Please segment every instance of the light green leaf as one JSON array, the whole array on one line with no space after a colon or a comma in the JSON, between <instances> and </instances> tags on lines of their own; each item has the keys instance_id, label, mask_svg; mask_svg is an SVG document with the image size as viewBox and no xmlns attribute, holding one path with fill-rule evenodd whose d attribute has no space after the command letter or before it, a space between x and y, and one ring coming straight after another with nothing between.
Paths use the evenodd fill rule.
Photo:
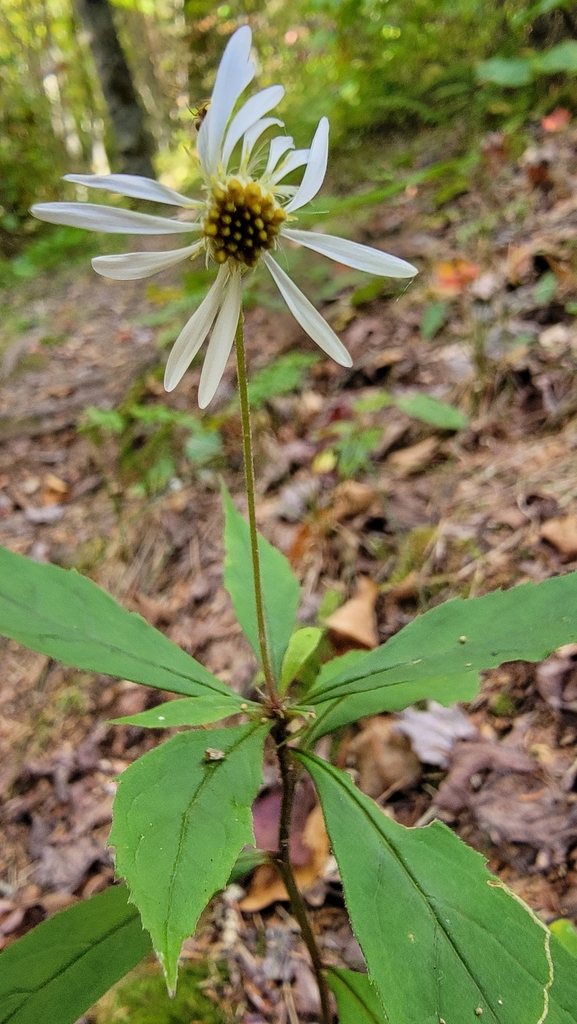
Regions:
<instances>
[{"instance_id":1,"label":"light green leaf","mask_svg":"<svg viewBox=\"0 0 577 1024\"><path fill-rule=\"evenodd\" d=\"M445 301L438 301L440 302L431 303L424 311L421 323L421 333L424 339L428 341L433 339L444 324L446 323L450 306L449 302Z\"/></svg>"},{"instance_id":2,"label":"light green leaf","mask_svg":"<svg viewBox=\"0 0 577 1024\"><path fill-rule=\"evenodd\" d=\"M337 1005L339 1024L384 1024L384 1017L382 1008L374 986L367 975L358 972L331 967L327 974L327 981L336 999Z\"/></svg>"},{"instance_id":3,"label":"light green leaf","mask_svg":"<svg viewBox=\"0 0 577 1024\"><path fill-rule=\"evenodd\" d=\"M323 630L317 627L305 627L296 631L292 636L284 658L279 686L279 693L284 694L306 662L316 649L323 635Z\"/></svg>"},{"instance_id":4,"label":"light green leaf","mask_svg":"<svg viewBox=\"0 0 577 1024\"><path fill-rule=\"evenodd\" d=\"M199 916L213 894L225 885L233 865L242 847L254 843L251 806L262 778L262 747L269 726L250 724L233 728L182 732L130 765L121 776L114 806L114 822L109 841L116 847L116 866L118 875L126 878L133 902L137 905L166 975L168 988L175 991L178 959L183 940L193 933Z\"/></svg>"},{"instance_id":5,"label":"light green leaf","mask_svg":"<svg viewBox=\"0 0 577 1024\"><path fill-rule=\"evenodd\" d=\"M572 73L577 71L577 41L573 40L566 40L554 46L544 53L537 56L534 61L534 65L540 73L551 74L562 72Z\"/></svg>"},{"instance_id":6,"label":"light green leaf","mask_svg":"<svg viewBox=\"0 0 577 1024\"><path fill-rule=\"evenodd\" d=\"M530 583L470 600L451 600L418 617L383 645L337 675L316 681L307 694L307 702L315 706L318 716L309 733L310 740L362 716L401 709L421 699L434 699L444 704L472 699L478 688L479 672L513 660L540 661L562 645L577 640L577 572L536 584Z\"/></svg>"},{"instance_id":7,"label":"light green leaf","mask_svg":"<svg viewBox=\"0 0 577 1024\"><path fill-rule=\"evenodd\" d=\"M291 639L300 596L300 587L285 557L259 534L258 539L264 607L265 629L273 674L277 682L281 675L283 659ZM227 491L223 486L223 498L225 509L225 547L224 584L231 597L237 618L259 661L261 657L258 634L256 607L254 592L249 526L235 507Z\"/></svg>"},{"instance_id":8,"label":"light green leaf","mask_svg":"<svg viewBox=\"0 0 577 1024\"><path fill-rule=\"evenodd\" d=\"M125 724L147 728L169 728L183 726L197 726L215 722L234 714L256 712L260 711L260 705L246 701L232 692L228 698L216 694L169 701L145 712L112 720L112 724Z\"/></svg>"},{"instance_id":9,"label":"light green leaf","mask_svg":"<svg viewBox=\"0 0 577 1024\"><path fill-rule=\"evenodd\" d=\"M213 692L230 696L230 689L138 615L125 610L97 585L73 570L67 571L53 565L38 563L0 547L0 633L30 648L77 668L107 674L176 693L197 696Z\"/></svg>"},{"instance_id":10,"label":"light green leaf","mask_svg":"<svg viewBox=\"0 0 577 1024\"><path fill-rule=\"evenodd\" d=\"M144 929L137 909L127 903L128 892L125 886L115 886L89 900L74 905L39 925L0 954L0 1024L74 1024L107 990L140 962L151 950L150 939Z\"/></svg>"},{"instance_id":11,"label":"light green leaf","mask_svg":"<svg viewBox=\"0 0 577 1024\"><path fill-rule=\"evenodd\" d=\"M408 829L389 819L374 802L356 789L348 774L309 754L297 755L310 773L319 794L333 850L338 863L351 920L389 1024L433 1024L482 1020L486 1024L575 1024L577 1009L577 973L570 955L571 971L566 970L566 960L554 950L561 979L554 989L553 938L546 927L486 869L483 858L460 841L446 826L438 822L421 829Z\"/></svg>"},{"instance_id":12,"label":"light green leaf","mask_svg":"<svg viewBox=\"0 0 577 1024\"><path fill-rule=\"evenodd\" d=\"M577 933L573 922L567 919L562 918L554 921L550 924L550 929L560 942L571 955L577 957Z\"/></svg>"},{"instance_id":13,"label":"light green leaf","mask_svg":"<svg viewBox=\"0 0 577 1024\"><path fill-rule=\"evenodd\" d=\"M508 58L494 57L476 64L476 73L478 80L482 83L486 82L510 88L519 87L529 84L533 76L531 61L527 58Z\"/></svg>"},{"instance_id":14,"label":"light green leaf","mask_svg":"<svg viewBox=\"0 0 577 1024\"><path fill-rule=\"evenodd\" d=\"M467 419L462 412L452 406L426 394L419 394L414 396L395 398L395 405L410 416L437 427L447 430L460 430L467 426Z\"/></svg>"}]
</instances>

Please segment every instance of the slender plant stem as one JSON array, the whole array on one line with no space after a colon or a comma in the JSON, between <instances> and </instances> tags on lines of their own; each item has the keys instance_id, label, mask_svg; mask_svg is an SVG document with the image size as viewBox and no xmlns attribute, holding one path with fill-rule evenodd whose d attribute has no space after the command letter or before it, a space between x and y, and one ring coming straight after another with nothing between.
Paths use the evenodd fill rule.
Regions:
<instances>
[{"instance_id":1,"label":"slender plant stem","mask_svg":"<svg viewBox=\"0 0 577 1024\"><path fill-rule=\"evenodd\" d=\"M279 719L273 733L276 741L283 789L279 831L279 852L276 863L290 899L292 909L300 927L302 936L309 952L319 991L323 1024L331 1024L332 1018L329 996L329 991L324 972L322 958L308 918L305 906L297 885L290 860L290 826L291 814L297 777L297 767L289 752L286 742L288 737L285 722Z\"/></svg>"},{"instance_id":2,"label":"slender plant stem","mask_svg":"<svg viewBox=\"0 0 577 1024\"><path fill-rule=\"evenodd\" d=\"M263 670L267 689L271 702L277 703L277 692L274 677L272 672L265 626L261 571L256 520L254 466L245 353L243 335L243 316L241 311L236 331L235 340L238 384L240 401L245 475L249 520L250 539L253 570L258 636Z\"/></svg>"}]
</instances>

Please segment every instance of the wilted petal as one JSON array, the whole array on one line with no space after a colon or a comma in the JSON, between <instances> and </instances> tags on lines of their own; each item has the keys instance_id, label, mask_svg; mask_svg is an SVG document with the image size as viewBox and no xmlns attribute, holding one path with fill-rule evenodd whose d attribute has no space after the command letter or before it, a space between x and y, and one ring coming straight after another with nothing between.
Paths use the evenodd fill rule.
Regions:
<instances>
[{"instance_id":1,"label":"wilted petal","mask_svg":"<svg viewBox=\"0 0 577 1024\"><path fill-rule=\"evenodd\" d=\"M241 304L242 285L241 272L239 270L231 274L226 289L226 294L212 333L203 365L199 387L198 400L199 408L204 409L210 403L222 378L234 339L240 314Z\"/></svg>"},{"instance_id":2,"label":"wilted petal","mask_svg":"<svg viewBox=\"0 0 577 1024\"><path fill-rule=\"evenodd\" d=\"M271 178L271 184L276 184L293 171L309 162L311 150L307 149L302 149L293 151L275 172Z\"/></svg>"},{"instance_id":3,"label":"wilted petal","mask_svg":"<svg viewBox=\"0 0 577 1024\"><path fill-rule=\"evenodd\" d=\"M199 156L204 169L208 176L216 172L223 135L237 100L255 75L255 64L249 60L252 36L249 26L243 26L232 35L226 47L218 69L210 105L200 128L198 139Z\"/></svg>"},{"instance_id":4,"label":"wilted petal","mask_svg":"<svg viewBox=\"0 0 577 1024\"><path fill-rule=\"evenodd\" d=\"M257 141L267 129L273 125L282 126L283 122L276 118L263 118L258 121L245 133L243 141L243 147L241 157L241 169L245 168L252 153L254 147Z\"/></svg>"},{"instance_id":5,"label":"wilted petal","mask_svg":"<svg viewBox=\"0 0 577 1024\"><path fill-rule=\"evenodd\" d=\"M217 277L210 290L198 308L184 327L176 341L170 353L165 370L164 383L165 390L170 392L177 386L189 365L203 343L214 321L222 301L223 292L229 277L229 270L225 267L221 267Z\"/></svg>"},{"instance_id":6,"label":"wilted petal","mask_svg":"<svg viewBox=\"0 0 577 1024\"><path fill-rule=\"evenodd\" d=\"M310 202L316 195L321 187L325 177L328 158L329 121L324 116L320 121L311 144L309 160L300 186L293 198L286 208L287 213L295 211Z\"/></svg>"},{"instance_id":7,"label":"wilted petal","mask_svg":"<svg viewBox=\"0 0 577 1024\"><path fill-rule=\"evenodd\" d=\"M187 233L198 230L200 225L97 204L67 202L36 204L31 209L32 214L39 219L51 223L110 233L155 234Z\"/></svg>"},{"instance_id":8,"label":"wilted petal","mask_svg":"<svg viewBox=\"0 0 577 1024\"><path fill-rule=\"evenodd\" d=\"M92 259L92 266L95 271L102 276L116 280L134 280L146 278L158 272L173 266L189 257L193 258L205 247L204 240L176 250L160 252L141 252L102 256Z\"/></svg>"},{"instance_id":9,"label":"wilted petal","mask_svg":"<svg viewBox=\"0 0 577 1024\"><path fill-rule=\"evenodd\" d=\"M371 247L329 235L287 228L282 231L283 236L310 249L355 269L379 276L398 278L411 278L417 273L417 269L407 262L401 259Z\"/></svg>"},{"instance_id":10,"label":"wilted petal","mask_svg":"<svg viewBox=\"0 0 577 1024\"><path fill-rule=\"evenodd\" d=\"M139 199L148 200L181 207L200 207L204 205L199 201L191 200L157 181L141 176L120 174L96 175L69 174L64 176L64 180L88 187L107 190L113 193Z\"/></svg>"},{"instance_id":11,"label":"wilted petal","mask_svg":"<svg viewBox=\"0 0 577 1024\"><path fill-rule=\"evenodd\" d=\"M342 366L352 366L352 359L344 346L321 315L289 277L268 253L264 253L262 257L281 293L289 309L305 331L320 348Z\"/></svg>"},{"instance_id":12,"label":"wilted petal","mask_svg":"<svg viewBox=\"0 0 577 1024\"><path fill-rule=\"evenodd\" d=\"M226 172L230 158L235 146L248 129L280 102L284 95L284 88L280 86L271 86L250 98L241 108L233 119L227 132L223 147L222 160L223 167Z\"/></svg>"}]
</instances>

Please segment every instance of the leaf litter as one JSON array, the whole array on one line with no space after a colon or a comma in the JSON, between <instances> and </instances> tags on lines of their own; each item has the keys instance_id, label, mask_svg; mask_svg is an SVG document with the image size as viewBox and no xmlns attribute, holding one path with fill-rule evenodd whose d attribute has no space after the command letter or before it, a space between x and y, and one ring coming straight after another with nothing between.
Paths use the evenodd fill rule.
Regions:
<instances>
[{"instance_id":1,"label":"leaf litter","mask_svg":"<svg viewBox=\"0 0 577 1024\"><path fill-rule=\"evenodd\" d=\"M438 206L428 184L408 190L357 228L357 238L388 246L421 266L419 278L404 295L356 300L346 280L325 311L353 354L354 366L346 371L322 360L302 365L299 387L263 398L256 414L260 529L288 555L303 585L302 624L325 623L332 644L369 648L388 639L419 612L453 596L472 596L577 569L574 466L577 443L577 278L573 269L576 242L577 131L552 114L518 160L505 138L487 138L467 192ZM207 427L219 429L222 448L205 465L190 461L183 425L153 432L141 424L132 436L78 429L90 404L107 413L131 402L188 414L193 407L199 372L194 366L177 392L165 397L159 384L158 337L171 328L143 305L141 287L96 280L87 274L54 282L37 280L23 299L37 323L5 349L0 398L0 541L13 550L88 573L128 607L144 615L237 691L249 697L257 665L241 637L222 583L220 472L234 497L242 492L239 415L234 400L234 369L228 368ZM486 675L480 694L467 710L418 709L362 722L345 733L337 757L398 822L413 826L437 814L489 859L489 866L547 922L562 916L577 920L577 695L575 651L564 649L537 667L512 662ZM47 915L110 884L113 870L106 844L115 776L164 734L131 726L110 727L109 719L148 710L164 698L140 687L67 669L5 641L0 648L0 788L1 794L0 943L8 943ZM226 943L231 978L218 991L242 1008L240 1020L284 1020L289 1004L303 1020L316 1012L305 955L275 878L261 874L209 910L184 955L193 959ZM304 800L301 821L293 823L294 864L303 870L324 955L334 966L359 968L362 958L348 927L318 808ZM252 373L306 343L294 321L258 305L247 314L246 336ZM421 393L457 407L469 424L451 431L411 417L393 403ZM274 765L257 800L254 817L276 830Z\"/></svg>"}]
</instances>

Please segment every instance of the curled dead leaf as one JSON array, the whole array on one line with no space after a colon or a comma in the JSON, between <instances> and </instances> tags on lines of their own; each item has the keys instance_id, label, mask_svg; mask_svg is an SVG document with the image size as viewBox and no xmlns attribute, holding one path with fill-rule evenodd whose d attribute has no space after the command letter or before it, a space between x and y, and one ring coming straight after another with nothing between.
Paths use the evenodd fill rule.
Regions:
<instances>
[{"instance_id":1,"label":"curled dead leaf","mask_svg":"<svg viewBox=\"0 0 577 1024\"><path fill-rule=\"evenodd\" d=\"M375 609L376 600L379 592L378 586L370 578L361 576L358 580L355 594L331 615L326 620L325 624L334 636L343 640L351 642L361 647L372 648L376 647L379 642Z\"/></svg>"}]
</instances>

